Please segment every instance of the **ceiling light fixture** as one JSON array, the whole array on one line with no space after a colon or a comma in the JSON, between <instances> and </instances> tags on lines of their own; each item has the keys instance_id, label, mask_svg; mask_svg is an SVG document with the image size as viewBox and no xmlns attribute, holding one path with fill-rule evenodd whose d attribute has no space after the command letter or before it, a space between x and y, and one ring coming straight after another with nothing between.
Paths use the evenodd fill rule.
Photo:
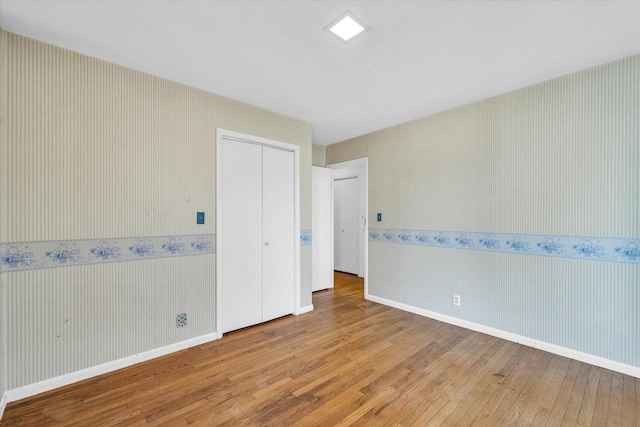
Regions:
<instances>
[{"instance_id":1,"label":"ceiling light fixture","mask_svg":"<svg viewBox=\"0 0 640 427\"><path fill-rule=\"evenodd\" d=\"M348 43L358 36L368 31L371 27L366 24L359 19L351 12L348 10L341 15L324 28L324 30L346 44Z\"/></svg>"}]
</instances>

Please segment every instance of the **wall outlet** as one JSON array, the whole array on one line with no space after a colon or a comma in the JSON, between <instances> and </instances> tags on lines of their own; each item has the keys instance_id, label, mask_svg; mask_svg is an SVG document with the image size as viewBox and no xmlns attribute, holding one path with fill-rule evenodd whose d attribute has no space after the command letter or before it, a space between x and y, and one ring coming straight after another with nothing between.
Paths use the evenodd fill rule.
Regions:
<instances>
[{"instance_id":1,"label":"wall outlet","mask_svg":"<svg viewBox=\"0 0 640 427\"><path fill-rule=\"evenodd\" d=\"M187 324L187 313L178 313L176 317L176 327L179 328L185 327Z\"/></svg>"},{"instance_id":2,"label":"wall outlet","mask_svg":"<svg viewBox=\"0 0 640 427\"><path fill-rule=\"evenodd\" d=\"M460 295L455 295L454 293L453 298L453 305L457 306L461 306L461 300Z\"/></svg>"}]
</instances>

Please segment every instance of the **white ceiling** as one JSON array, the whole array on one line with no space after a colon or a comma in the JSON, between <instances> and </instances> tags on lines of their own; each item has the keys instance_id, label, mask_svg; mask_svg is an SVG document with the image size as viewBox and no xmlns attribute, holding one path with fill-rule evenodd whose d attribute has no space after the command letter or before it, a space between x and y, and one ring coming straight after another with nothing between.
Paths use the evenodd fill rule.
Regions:
<instances>
[{"instance_id":1,"label":"white ceiling","mask_svg":"<svg viewBox=\"0 0 640 427\"><path fill-rule=\"evenodd\" d=\"M5 30L295 117L313 123L313 143L326 145L621 58L640 53L640 1L102 1L26 1L0 0L0 24ZM346 46L322 30L325 26L348 8L373 29Z\"/></svg>"}]
</instances>

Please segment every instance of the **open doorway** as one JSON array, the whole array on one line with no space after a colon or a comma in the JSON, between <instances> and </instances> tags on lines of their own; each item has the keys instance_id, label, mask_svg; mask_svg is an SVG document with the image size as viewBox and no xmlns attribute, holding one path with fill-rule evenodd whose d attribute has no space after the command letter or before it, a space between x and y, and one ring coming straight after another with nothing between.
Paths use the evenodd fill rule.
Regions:
<instances>
[{"instance_id":1,"label":"open doorway","mask_svg":"<svg viewBox=\"0 0 640 427\"><path fill-rule=\"evenodd\" d=\"M365 279L365 296L367 292L368 226L368 158L363 158L351 161L328 165L333 171L334 217L334 270L353 274Z\"/></svg>"}]
</instances>

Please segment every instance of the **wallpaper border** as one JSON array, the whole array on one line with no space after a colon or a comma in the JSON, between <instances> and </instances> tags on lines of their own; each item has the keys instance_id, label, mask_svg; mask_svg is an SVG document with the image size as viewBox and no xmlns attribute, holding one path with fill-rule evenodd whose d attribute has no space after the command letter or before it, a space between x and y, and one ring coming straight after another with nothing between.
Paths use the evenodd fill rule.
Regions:
<instances>
[{"instance_id":1,"label":"wallpaper border","mask_svg":"<svg viewBox=\"0 0 640 427\"><path fill-rule=\"evenodd\" d=\"M138 261L140 260L216 254L215 234L195 235L149 236L141 237L112 238L18 242L0 243L0 274L12 272L119 262ZM301 230L300 241L301 246L310 246L312 242L312 230L307 229Z\"/></svg>"},{"instance_id":2,"label":"wallpaper border","mask_svg":"<svg viewBox=\"0 0 640 427\"><path fill-rule=\"evenodd\" d=\"M594 237L523 234L474 232L435 230L391 229L369 228L369 242L376 242L436 247L528 255L610 262L634 264L640 264L640 238L630 238Z\"/></svg>"},{"instance_id":3,"label":"wallpaper border","mask_svg":"<svg viewBox=\"0 0 640 427\"><path fill-rule=\"evenodd\" d=\"M307 246L312 245L312 230L308 229L303 229L302 231L301 229L300 242L301 246Z\"/></svg>"},{"instance_id":4,"label":"wallpaper border","mask_svg":"<svg viewBox=\"0 0 640 427\"><path fill-rule=\"evenodd\" d=\"M215 234L193 235L152 236L138 237L40 241L4 243L0 245L0 273L75 266L165 258L215 254Z\"/></svg>"}]
</instances>

